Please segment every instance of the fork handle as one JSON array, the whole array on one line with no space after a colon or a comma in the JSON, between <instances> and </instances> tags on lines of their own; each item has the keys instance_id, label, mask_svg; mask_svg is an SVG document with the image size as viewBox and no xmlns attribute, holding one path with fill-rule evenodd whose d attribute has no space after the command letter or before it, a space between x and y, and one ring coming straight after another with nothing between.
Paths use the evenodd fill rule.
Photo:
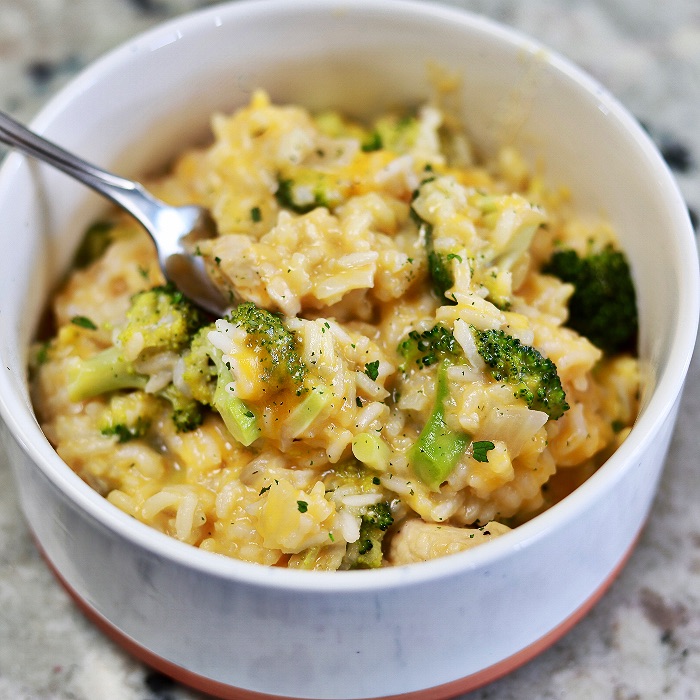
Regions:
<instances>
[{"instance_id":1,"label":"fork handle","mask_svg":"<svg viewBox=\"0 0 700 700\"><path fill-rule=\"evenodd\" d=\"M139 183L116 175L100 168L80 158L25 127L4 112L0 111L0 143L3 143L56 168L101 194L128 211L150 231L162 203L145 190Z\"/></svg>"}]
</instances>

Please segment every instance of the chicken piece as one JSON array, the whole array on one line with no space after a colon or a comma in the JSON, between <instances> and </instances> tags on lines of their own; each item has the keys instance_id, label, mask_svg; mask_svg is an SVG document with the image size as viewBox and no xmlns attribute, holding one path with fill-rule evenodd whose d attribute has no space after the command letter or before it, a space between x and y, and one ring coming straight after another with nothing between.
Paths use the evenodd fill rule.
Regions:
<instances>
[{"instance_id":1,"label":"chicken piece","mask_svg":"<svg viewBox=\"0 0 700 700\"><path fill-rule=\"evenodd\" d=\"M410 519L404 523L392 538L388 558L391 565L395 566L425 561L466 550L492 540L510 531L510 528L500 523L493 521L479 528L464 528L425 522L419 519Z\"/></svg>"}]
</instances>

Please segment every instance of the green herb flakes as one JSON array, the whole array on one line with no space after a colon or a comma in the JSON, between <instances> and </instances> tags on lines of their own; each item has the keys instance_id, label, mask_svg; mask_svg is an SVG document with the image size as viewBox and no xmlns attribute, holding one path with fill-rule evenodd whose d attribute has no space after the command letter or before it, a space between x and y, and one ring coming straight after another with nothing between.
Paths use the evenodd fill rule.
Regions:
<instances>
[{"instance_id":1,"label":"green herb flakes","mask_svg":"<svg viewBox=\"0 0 700 700\"><path fill-rule=\"evenodd\" d=\"M375 360L375 361L365 364L365 373L368 377L374 381L378 378L379 360Z\"/></svg>"},{"instance_id":2,"label":"green herb flakes","mask_svg":"<svg viewBox=\"0 0 700 700\"><path fill-rule=\"evenodd\" d=\"M85 316L80 315L76 315L71 319L71 323L75 325L86 329L93 330L97 330L97 325L89 318Z\"/></svg>"},{"instance_id":3,"label":"green herb flakes","mask_svg":"<svg viewBox=\"0 0 700 700\"><path fill-rule=\"evenodd\" d=\"M486 463L488 462L488 451L493 450L495 447L494 443L490 441L478 441L472 443L473 453L473 457L476 461Z\"/></svg>"}]
</instances>

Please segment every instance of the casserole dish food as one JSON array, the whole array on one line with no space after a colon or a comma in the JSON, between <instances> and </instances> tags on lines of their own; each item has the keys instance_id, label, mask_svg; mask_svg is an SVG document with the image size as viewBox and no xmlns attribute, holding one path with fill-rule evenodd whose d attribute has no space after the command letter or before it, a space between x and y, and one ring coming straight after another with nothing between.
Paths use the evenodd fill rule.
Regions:
<instances>
[{"instance_id":1,"label":"casserole dish food","mask_svg":"<svg viewBox=\"0 0 700 700\"><path fill-rule=\"evenodd\" d=\"M504 146L515 147L529 167L545 173L548 182L568 186L576 213L606 218L628 257L637 290L639 317L638 355L644 378L638 417L625 441L595 473L562 501L483 547L426 562L343 573L264 567L197 549L142 524L94 491L61 460L36 423L29 395L26 367L45 301L69 266L85 227L103 213L102 204L66 178L12 155L4 165L0 185L4 235L15 241L2 261L3 308L0 317L0 350L4 364L0 400L23 510L48 561L87 613L146 661L195 686L223 696L372 697L429 692L431 697L448 697L485 683L533 656L575 622L602 593L630 551L647 514L658 481L696 331L698 286L695 250L685 207L660 157L633 119L599 86L568 63L520 35L473 16L437 6L399 2L276 2L272 0L219 6L176 20L128 43L80 75L39 116L33 126L66 147L127 175L147 175L168 165L177 154L205 139L211 114L246 106L254 90L263 87L277 104L298 104L315 113L331 108L365 121L392 108L423 103L439 80L456 80L449 107L463 114L470 141L487 161Z\"/></svg>"}]
</instances>

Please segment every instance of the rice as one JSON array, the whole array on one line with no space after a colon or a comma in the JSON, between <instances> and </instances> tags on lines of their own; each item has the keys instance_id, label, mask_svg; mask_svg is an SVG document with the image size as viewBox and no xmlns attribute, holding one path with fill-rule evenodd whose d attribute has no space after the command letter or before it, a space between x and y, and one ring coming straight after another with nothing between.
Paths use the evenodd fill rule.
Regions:
<instances>
[{"instance_id":1,"label":"rice","mask_svg":"<svg viewBox=\"0 0 700 700\"><path fill-rule=\"evenodd\" d=\"M230 116L214 115L212 145L180 155L170 174L149 184L159 197L178 204L194 201L212 210L221 236L200 246L215 281L236 300L276 314L303 369L295 383L284 377L284 356L274 358L234 316L211 321L202 334L228 373L217 394L192 382L183 348L148 353L148 338L134 332L123 343L120 336L133 295L164 283L148 238L134 223L116 213L109 221L111 242L105 253L71 275L52 301L56 333L38 348L32 367L32 396L41 425L63 460L116 507L181 541L213 553L268 565L330 570L395 565L445 555L500 536L553 504L553 497L592 473L624 438L638 411L639 367L633 354L608 355L566 325L573 286L540 271L559 241L580 252L616 241L610 225L577 217L564 190L549 190L512 147L503 149L491 162L471 165L472 148L463 132L447 124L438 105L428 105L409 120L385 114L371 130L333 113L312 115L299 106L275 106L259 91L249 105ZM508 383L494 377L477 344L477 331L502 331L553 362L570 406L557 420L525 402ZM70 380L87 360L115 347L143 380L138 386L71 400ZM437 445L445 435L461 439L454 464L435 485L418 468L417 444L439 409ZM429 332L438 324L455 339L449 362L410 358L400 345ZM239 439L215 402L236 401L257 431L250 441ZM203 405L201 425L177 425L172 395ZM442 298L433 289L436 256L449 261L450 277ZM94 330L71 323L77 315L93 320Z\"/></svg>"}]
</instances>

